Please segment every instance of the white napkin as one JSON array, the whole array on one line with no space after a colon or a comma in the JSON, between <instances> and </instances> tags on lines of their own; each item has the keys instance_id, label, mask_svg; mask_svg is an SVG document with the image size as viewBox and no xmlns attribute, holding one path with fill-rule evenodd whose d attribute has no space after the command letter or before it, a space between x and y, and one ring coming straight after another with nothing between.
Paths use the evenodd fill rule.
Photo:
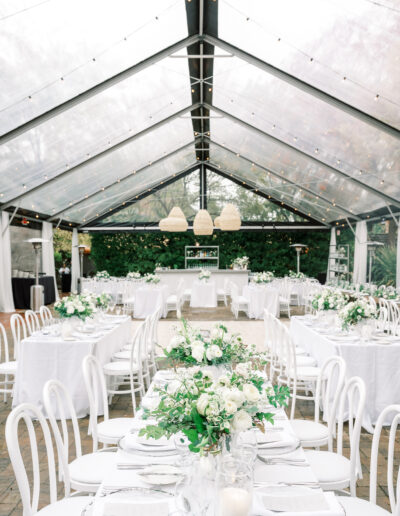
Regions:
<instances>
[{"instance_id":1,"label":"white napkin","mask_svg":"<svg viewBox=\"0 0 400 516\"><path fill-rule=\"evenodd\" d=\"M255 494L261 502L263 508L274 511L295 512L312 512L329 509L329 506L322 491L299 486L289 486L275 487L274 486L258 489Z\"/></svg>"},{"instance_id":2,"label":"white napkin","mask_svg":"<svg viewBox=\"0 0 400 516\"><path fill-rule=\"evenodd\" d=\"M163 437L160 440L148 439L145 437L140 437L136 434L129 434L124 437L124 445L127 449L152 452L163 451L170 451L175 450L175 445L173 441Z\"/></svg>"},{"instance_id":3,"label":"white napkin","mask_svg":"<svg viewBox=\"0 0 400 516\"><path fill-rule=\"evenodd\" d=\"M168 501L153 501L149 500L149 502L141 501L137 501L133 498L129 500L121 500L105 501L103 509L103 516L168 516L169 512L169 506Z\"/></svg>"},{"instance_id":4,"label":"white napkin","mask_svg":"<svg viewBox=\"0 0 400 516\"><path fill-rule=\"evenodd\" d=\"M282 448L294 445L297 439L295 436L286 431L276 431L268 432L268 428L265 433L259 432L247 432L241 435L240 442L245 443L255 444L257 441L257 449L269 449Z\"/></svg>"},{"instance_id":5,"label":"white napkin","mask_svg":"<svg viewBox=\"0 0 400 516\"><path fill-rule=\"evenodd\" d=\"M311 469L311 468L293 466L284 464L274 465L269 465L261 463L257 461L254 471L254 482L261 482L274 483L281 482L285 483L308 482L316 482L316 479Z\"/></svg>"},{"instance_id":6,"label":"white napkin","mask_svg":"<svg viewBox=\"0 0 400 516\"><path fill-rule=\"evenodd\" d=\"M279 502L277 498L273 503L271 497L267 500L262 498L261 494L264 489L254 491L253 507L252 514L259 516L270 516L276 514L274 511L285 511L284 516L301 515L299 514L318 516L344 516L344 512L340 505L335 498L334 493L317 491L307 496L300 497L294 494L290 496L287 490L282 487L282 497ZM271 506L274 502L274 508ZM277 508L282 506L282 509Z\"/></svg>"}]
</instances>

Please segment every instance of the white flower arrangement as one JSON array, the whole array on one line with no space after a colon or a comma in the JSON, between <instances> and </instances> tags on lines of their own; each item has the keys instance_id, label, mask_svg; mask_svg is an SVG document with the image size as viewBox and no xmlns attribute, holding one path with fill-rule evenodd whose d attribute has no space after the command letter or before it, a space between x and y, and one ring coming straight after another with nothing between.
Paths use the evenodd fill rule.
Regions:
<instances>
[{"instance_id":1,"label":"white flower arrangement","mask_svg":"<svg viewBox=\"0 0 400 516\"><path fill-rule=\"evenodd\" d=\"M274 273L271 271L266 271L259 273L255 273L251 279L252 282L258 284L263 284L268 283L272 281L274 277Z\"/></svg>"},{"instance_id":2,"label":"white flower arrangement","mask_svg":"<svg viewBox=\"0 0 400 516\"><path fill-rule=\"evenodd\" d=\"M380 298L378 297L385 299L396 299L399 297L399 293L397 291L395 287L391 286L381 285L381 286L377 287L373 293L374 296Z\"/></svg>"},{"instance_id":3,"label":"white flower arrangement","mask_svg":"<svg viewBox=\"0 0 400 516\"><path fill-rule=\"evenodd\" d=\"M243 257L239 257L235 258L233 262L232 261L232 266L240 269L245 269L248 267L249 263L249 257L245 256L241 256Z\"/></svg>"},{"instance_id":4,"label":"white flower arrangement","mask_svg":"<svg viewBox=\"0 0 400 516\"><path fill-rule=\"evenodd\" d=\"M96 307L102 309L107 310L108 307L111 300L111 295L103 292L99 295L91 295L94 299L95 305Z\"/></svg>"},{"instance_id":5,"label":"white flower arrangement","mask_svg":"<svg viewBox=\"0 0 400 516\"><path fill-rule=\"evenodd\" d=\"M160 282L161 278L157 274L151 273L149 273L144 276L144 281L149 284L157 284Z\"/></svg>"},{"instance_id":6,"label":"white flower arrangement","mask_svg":"<svg viewBox=\"0 0 400 516\"><path fill-rule=\"evenodd\" d=\"M292 270L289 270L289 272L288 277L294 279L305 279L306 277L306 275L302 272L296 272Z\"/></svg>"},{"instance_id":7,"label":"white flower arrangement","mask_svg":"<svg viewBox=\"0 0 400 516\"><path fill-rule=\"evenodd\" d=\"M128 272L126 276L127 279L130 279L137 280L141 278L141 276L140 272Z\"/></svg>"},{"instance_id":8,"label":"white flower arrangement","mask_svg":"<svg viewBox=\"0 0 400 516\"><path fill-rule=\"evenodd\" d=\"M320 292L315 295L311 303L314 310L321 311L334 310L338 310L344 307L348 300L348 296L342 294L339 290L335 290L330 288L325 288Z\"/></svg>"},{"instance_id":9,"label":"white flower arrangement","mask_svg":"<svg viewBox=\"0 0 400 516\"><path fill-rule=\"evenodd\" d=\"M353 326L365 320L372 319L377 317L377 311L368 301L364 299L359 298L354 301L349 303L342 308L339 312L339 317L342 323L342 327L346 330L349 326Z\"/></svg>"},{"instance_id":10,"label":"white flower arrangement","mask_svg":"<svg viewBox=\"0 0 400 516\"><path fill-rule=\"evenodd\" d=\"M110 274L105 270L96 272L95 279L100 280L106 280L110 279Z\"/></svg>"},{"instance_id":11,"label":"white flower arrangement","mask_svg":"<svg viewBox=\"0 0 400 516\"><path fill-rule=\"evenodd\" d=\"M84 320L92 315L96 310L95 302L92 294L82 294L80 295L72 295L65 297L58 301L54 304L54 308L61 318L66 318L77 317L82 320Z\"/></svg>"},{"instance_id":12,"label":"white flower arrangement","mask_svg":"<svg viewBox=\"0 0 400 516\"><path fill-rule=\"evenodd\" d=\"M157 425L149 425L140 431L139 435L157 439L163 436L167 437L182 432L190 442L189 449L193 452L202 454L209 453L217 453L221 451L223 440L229 445L232 434L246 431L255 426L264 432L264 421L273 422L273 413L268 411L269 407L286 406L289 395L288 386L272 387L270 383L259 371L252 370L249 365L244 376L237 370L222 377L216 382L206 373L198 369L178 373L177 378L162 388L157 389L162 399L157 408L150 412L145 410L145 417L151 417L157 421Z\"/></svg>"},{"instance_id":13,"label":"white flower arrangement","mask_svg":"<svg viewBox=\"0 0 400 516\"><path fill-rule=\"evenodd\" d=\"M199 274L198 275L198 279L201 281L207 281L209 280L211 276L211 272L207 270L201 270Z\"/></svg>"}]
</instances>

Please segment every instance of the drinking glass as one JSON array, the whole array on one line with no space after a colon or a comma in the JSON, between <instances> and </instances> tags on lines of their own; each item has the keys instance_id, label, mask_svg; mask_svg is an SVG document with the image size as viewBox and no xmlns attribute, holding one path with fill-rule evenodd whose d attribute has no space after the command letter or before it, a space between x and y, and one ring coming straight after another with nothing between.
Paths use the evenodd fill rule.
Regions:
<instances>
[{"instance_id":1,"label":"drinking glass","mask_svg":"<svg viewBox=\"0 0 400 516\"><path fill-rule=\"evenodd\" d=\"M249 516L252 508L253 488L252 468L243 461L230 456L221 461L217 479L217 507L216 516Z\"/></svg>"},{"instance_id":2,"label":"drinking glass","mask_svg":"<svg viewBox=\"0 0 400 516\"><path fill-rule=\"evenodd\" d=\"M190 442L184 434L179 433L174 436L174 441L175 447L179 454L181 459L180 463L183 467L190 466L193 460L193 453L189 450L189 446Z\"/></svg>"}]
</instances>

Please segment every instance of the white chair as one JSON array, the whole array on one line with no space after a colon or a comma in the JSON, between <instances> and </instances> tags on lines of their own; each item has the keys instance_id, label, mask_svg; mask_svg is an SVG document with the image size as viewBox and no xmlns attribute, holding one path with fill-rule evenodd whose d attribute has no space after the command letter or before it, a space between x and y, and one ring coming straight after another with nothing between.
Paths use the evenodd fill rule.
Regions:
<instances>
[{"instance_id":1,"label":"white chair","mask_svg":"<svg viewBox=\"0 0 400 516\"><path fill-rule=\"evenodd\" d=\"M30 310L26 310L25 313L25 321L26 325L29 335L31 335L35 332L40 330L40 326L39 319L37 315L34 311Z\"/></svg>"},{"instance_id":2,"label":"white chair","mask_svg":"<svg viewBox=\"0 0 400 516\"><path fill-rule=\"evenodd\" d=\"M377 421L374 431L371 451L370 468L370 478L369 501L355 497L343 496L338 497L339 502L344 509L347 516L387 516L391 514L396 516L400 516L399 492L397 488L397 497L394 488L394 477L393 473L394 465L394 454L397 428L400 420L400 405L390 405L382 411ZM391 513L376 505L377 477L379 447L382 428L389 416L394 411L395 415L390 428L387 464L387 481Z\"/></svg>"},{"instance_id":3,"label":"white chair","mask_svg":"<svg viewBox=\"0 0 400 516\"><path fill-rule=\"evenodd\" d=\"M398 304L392 300L389 300L390 316L389 330L392 335L396 335L398 332L400 321L400 308Z\"/></svg>"},{"instance_id":4,"label":"white chair","mask_svg":"<svg viewBox=\"0 0 400 516\"><path fill-rule=\"evenodd\" d=\"M223 301L226 307L228 303L229 289L229 281L227 278L224 280L224 284L223 288L221 288L217 289L217 300L219 301Z\"/></svg>"},{"instance_id":5,"label":"white chair","mask_svg":"<svg viewBox=\"0 0 400 516\"><path fill-rule=\"evenodd\" d=\"M9 355L8 340L4 326L0 322L0 377L4 377L4 379L0 381L0 394L3 393L4 402L7 402L7 396L8 394L12 395L13 389L13 384L14 384L17 371L17 361L9 361Z\"/></svg>"},{"instance_id":6,"label":"white chair","mask_svg":"<svg viewBox=\"0 0 400 516\"><path fill-rule=\"evenodd\" d=\"M108 399L105 379L101 364L95 356L91 355L87 355L83 360L82 366L85 384L88 395L90 407L90 415L89 430L92 436L93 444L93 452L97 451L99 442L106 444L117 444L120 438L129 432L133 424L133 418L109 418ZM98 417L99 407L102 407L103 413L103 421L98 423Z\"/></svg>"},{"instance_id":7,"label":"white chair","mask_svg":"<svg viewBox=\"0 0 400 516\"><path fill-rule=\"evenodd\" d=\"M52 439L48 424L42 413L34 404L22 404L12 410L7 419L5 433L8 451L22 501L22 516L32 516L36 514L47 516L81 516L85 508L93 501L93 497L87 496L80 496L70 497L69 475L64 476L64 498L57 502L57 491L56 470ZM44 470L40 467L36 432L39 426L42 433L46 451L47 465L49 477L49 484L50 504L38 511L40 491L40 476ZM30 461L32 465L33 473L32 492L22 456L18 436L19 422L23 420L28 430L28 434L30 453ZM62 455L61 459L66 472L68 467ZM32 424L35 419L37 424ZM26 443L22 448L26 449Z\"/></svg>"},{"instance_id":8,"label":"white chair","mask_svg":"<svg viewBox=\"0 0 400 516\"><path fill-rule=\"evenodd\" d=\"M176 311L177 318L181 318L181 307L183 303L183 297L184 293L183 290L184 280L181 278L179 281L177 289L175 294L170 294L167 298L165 304L165 314L167 315L169 311Z\"/></svg>"},{"instance_id":9,"label":"white chair","mask_svg":"<svg viewBox=\"0 0 400 516\"><path fill-rule=\"evenodd\" d=\"M361 426L365 403L366 393L364 381L358 377L351 377L345 384L341 396L339 408L337 414L333 417L337 417L337 452L327 451L305 450L306 458L310 465L314 474L323 490L341 490L349 487L351 496L356 496L356 482L358 477L361 477L361 464L359 456L359 449ZM343 456L343 428L346 410L349 421L350 458Z\"/></svg>"},{"instance_id":10,"label":"white chair","mask_svg":"<svg viewBox=\"0 0 400 516\"><path fill-rule=\"evenodd\" d=\"M22 340L27 338L27 331L25 321L20 314L13 314L10 319L10 324L13 338L14 350L14 359L17 359L19 354L20 344Z\"/></svg>"},{"instance_id":11,"label":"white chair","mask_svg":"<svg viewBox=\"0 0 400 516\"><path fill-rule=\"evenodd\" d=\"M240 311L246 312L247 317L249 312L249 300L243 296L239 295L239 291L238 287L235 283L231 282L231 289L230 287L231 295L231 310L237 319Z\"/></svg>"},{"instance_id":12,"label":"white chair","mask_svg":"<svg viewBox=\"0 0 400 516\"><path fill-rule=\"evenodd\" d=\"M290 309L290 308L292 292L292 286L290 282L285 280L284 280L280 283L279 288L279 300L280 312L284 311L284 313L285 311L290 319L291 314Z\"/></svg>"},{"instance_id":13,"label":"white chair","mask_svg":"<svg viewBox=\"0 0 400 516\"><path fill-rule=\"evenodd\" d=\"M296 419L291 420L291 425L295 433L300 440L302 446L307 448L312 447L318 448L327 444L330 452L333 448L333 437L335 433L335 419L337 407L344 384L345 379L346 365L345 361L340 356L332 356L326 360L322 366L318 377L314 405L314 420ZM320 408L322 408L328 425L326 425L319 421L320 412Z\"/></svg>"},{"instance_id":14,"label":"white chair","mask_svg":"<svg viewBox=\"0 0 400 516\"><path fill-rule=\"evenodd\" d=\"M45 385L43 389L43 399L46 412L49 419L56 443L59 462L59 472L63 479L66 477L65 472L67 471L72 489L83 492L96 492L106 475L115 464L115 455L110 447L94 453L82 455L82 449L78 421L71 397L64 385L59 380L49 380ZM70 441L68 427L65 415L65 408L70 415L73 437L72 442L75 453L73 455L75 458L69 463L69 445ZM56 416L60 420L61 432L57 423Z\"/></svg>"},{"instance_id":15,"label":"white chair","mask_svg":"<svg viewBox=\"0 0 400 516\"><path fill-rule=\"evenodd\" d=\"M42 323L42 326L47 326L45 325L50 324L53 318L53 316L49 308L48 307L43 305L43 306L40 307L39 312Z\"/></svg>"}]
</instances>

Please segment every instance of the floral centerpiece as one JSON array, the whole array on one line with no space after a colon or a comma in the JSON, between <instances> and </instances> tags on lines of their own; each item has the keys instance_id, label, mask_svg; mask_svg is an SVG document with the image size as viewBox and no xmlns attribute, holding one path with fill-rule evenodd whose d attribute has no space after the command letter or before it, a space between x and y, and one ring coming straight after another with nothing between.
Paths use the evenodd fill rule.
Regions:
<instances>
[{"instance_id":1,"label":"floral centerpiece","mask_svg":"<svg viewBox=\"0 0 400 516\"><path fill-rule=\"evenodd\" d=\"M373 293L374 296L386 299L396 299L400 296L395 287L382 285L378 287L377 287Z\"/></svg>"},{"instance_id":2,"label":"floral centerpiece","mask_svg":"<svg viewBox=\"0 0 400 516\"><path fill-rule=\"evenodd\" d=\"M302 279L306 278L306 275L302 272L296 272L292 270L289 270L289 272L288 277L294 279Z\"/></svg>"},{"instance_id":3,"label":"floral centerpiece","mask_svg":"<svg viewBox=\"0 0 400 516\"><path fill-rule=\"evenodd\" d=\"M211 272L207 270L201 270L199 274L198 275L198 279L201 281L205 281L207 282L210 278L211 276Z\"/></svg>"},{"instance_id":4,"label":"floral centerpiece","mask_svg":"<svg viewBox=\"0 0 400 516\"><path fill-rule=\"evenodd\" d=\"M235 269L247 269L247 268L249 264L249 259L247 256L243 256L241 257L237 257L232 263L232 267Z\"/></svg>"},{"instance_id":5,"label":"floral centerpiece","mask_svg":"<svg viewBox=\"0 0 400 516\"><path fill-rule=\"evenodd\" d=\"M96 310L95 303L91 294L83 294L79 295L71 295L67 297L64 297L58 301L54 304L54 308L61 318L71 318L76 317L84 321L86 318L91 317Z\"/></svg>"},{"instance_id":6,"label":"floral centerpiece","mask_svg":"<svg viewBox=\"0 0 400 516\"><path fill-rule=\"evenodd\" d=\"M263 284L268 283L272 281L274 277L274 273L271 271L265 271L267 272L256 273L252 276L251 281L254 283L259 284Z\"/></svg>"},{"instance_id":7,"label":"floral centerpiece","mask_svg":"<svg viewBox=\"0 0 400 516\"><path fill-rule=\"evenodd\" d=\"M99 296L98 294L94 295L93 295L96 308L107 310L110 302L112 298L110 294L102 292Z\"/></svg>"},{"instance_id":8,"label":"floral centerpiece","mask_svg":"<svg viewBox=\"0 0 400 516\"><path fill-rule=\"evenodd\" d=\"M239 334L230 334L227 329L223 324L217 323L211 332L210 338L206 338L201 334L199 330L191 326L183 318L182 323L182 327L176 330L176 334L163 350L165 355L174 366L181 365L189 365L216 366L226 364L233 364L252 360L257 361L261 364L266 362L265 355L256 351L255 345L245 345Z\"/></svg>"},{"instance_id":9,"label":"floral centerpiece","mask_svg":"<svg viewBox=\"0 0 400 516\"><path fill-rule=\"evenodd\" d=\"M158 425L149 425L139 431L139 435L157 439L164 436L168 438L177 433L183 433L190 442L189 448L192 452L201 454L221 452L224 441L229 451L232 437L236 434L255 427L265 432L264 421L273 422L273 413L268 411L269 407L286 406L289 395L287 386L273 387L259 371L252 370L250 365L246 366L242 363L242 368L219 378L216 382L206 373L197 368L180 372L175 379L162 388L157 388L161 398L158 407L151 411L145 411L144 417L154 418Z\"/></svg>"},{"instance_id":10,"label":"floral centerpiece","mask_svg":"<svg viewBox=\"0 0 400 516\"><path fill-rule=\"evenodd\" d=\"M141 276L140 272L128 272L126 276L127 279L132 279L137 280L141 278Z\"/></svg>"},{"instance_id":11,"label":"floral centerpiece","mask_svg":"<svg viewBox=\"0 0 400 516\"><path fill-rule=\"evenodd\" d=\"M342 328L347 330L350 326L354 326L362 322L371 319L377 318L377 310L365 299L359 298L344 306L339 312L339 317L342 323Z\"/></svg>"},{"instance_id":12,"label":"floral centerpiece","mask_svg":"<svg viewBox=\"0 0 400 516\"><path fill-rule=\"evenodd\" d=\"M311 302L311 304L314 310L321 311L338 310L344 307L348 300L348 296L344 295L340 291L328 288L325 288L314 296Z\"/></svg>"},{"instance_id":13,"label":"floral centerpiece","mask_svg":"<svg viewBox=\"0 0 400 516\"><path fill-rule=\"evenodd\" d=\"M160 282L161 278L157 274L151 273L149 273L144 276L144 281L148 284L157 284Z\"/></svg>"},{"instance_id":14,"label":"floral centerpiece","mask_svg":"<svg viewBox=\"0 0 400 516\"><path fill-rule=\"evenodd\" d=\"M110 274L105 270L101 271L98 271L95 276L95 279L100 280L106 280L110 279Z\"/></svg>"}]
</instances>

